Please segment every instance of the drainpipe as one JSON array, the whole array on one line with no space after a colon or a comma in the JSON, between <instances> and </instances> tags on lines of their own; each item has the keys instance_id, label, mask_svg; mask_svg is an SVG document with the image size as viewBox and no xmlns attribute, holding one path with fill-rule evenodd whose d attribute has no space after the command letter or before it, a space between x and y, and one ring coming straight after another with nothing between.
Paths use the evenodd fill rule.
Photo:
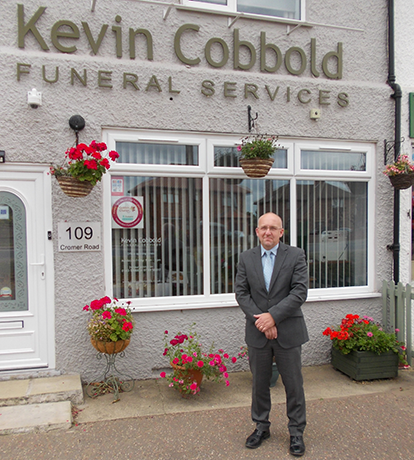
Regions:
<instances>
[{"instance_id":1,"label":"drainpipe","mask_svg":"<svg viewBox=\"0 0 414 460\"><path fill-rule=\"evenodd\" d=\"M394 0L388 0L388 35L389 57L389 70L387 82L394 92L391 96L395 101L395 127L394 150L394 159L396 160L400 154L401 132L401 104L402 94L401 87L396 83L395 68L395 55L394 44L395 46L394 35L395 28L394 19ZM399 283L400 247L400 192L398 189L394 189L394 212L393 235L393 244L389 247L393 251L394 267L394 282Z\"/></svg>"}]
</instances>

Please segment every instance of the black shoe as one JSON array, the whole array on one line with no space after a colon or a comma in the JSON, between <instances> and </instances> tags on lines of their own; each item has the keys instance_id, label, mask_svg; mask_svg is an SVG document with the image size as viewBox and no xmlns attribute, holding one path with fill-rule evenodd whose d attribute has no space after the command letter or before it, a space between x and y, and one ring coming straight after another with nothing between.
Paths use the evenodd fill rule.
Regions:
<instances>
[{"instance_id":1,"label":"black shoe","mask_svg":"<svg viewBox=\"0 0 414 460\"><path fill-rule=\"evenodd\" d=\"M290 447L289 451L291 455L296 456L303 456L305 452L305 445L302 436L291 436L290 439Z\"/></svg>"},{"instance_id":2,"label":"black shoe","mask_svg":"<svg viewBox=\"0 0 414 460\"><path fill-rule=\"evenodd\" d=\"M257 448L261 445L262 441L270 437L270 433L269 430L265 431L260 431L262 430L255 429L255 430L247 439L245 444L247 448L253 449Z\"/></svg>"}]
</instances>

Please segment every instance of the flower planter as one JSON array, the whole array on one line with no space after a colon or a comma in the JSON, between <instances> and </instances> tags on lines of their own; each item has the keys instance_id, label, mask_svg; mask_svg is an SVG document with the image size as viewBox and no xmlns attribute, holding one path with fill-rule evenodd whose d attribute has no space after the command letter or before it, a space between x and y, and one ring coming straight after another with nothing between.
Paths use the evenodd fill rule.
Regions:
<instances>
[{"instance_id":1,"label":"flower planter","mask_svg":"<svg viewBox=\"0 0 414 460\"><path fill-rule=\"evenodd\" d=\"M71 176L55 176L58 182L62 191L68 196L73 197L84 197L88 195L91 191L93 189L93 185L88 181L81 181Z\"/></svg>"},{"instance_id":2,"label":"flower planter","mask_svg":"<svg viewBox=\"0 0 414 460\"><path fill-rule=\"evenodd\" d=\"M119 340L115 342L108 342L98 341L91 338L91 342L94 347L98 352L110 355L118 353L124 351L129 344L131 339L123 340Z\"/></svg>"},{"instance_id":3,"label":"flower planter","mask_svg":"<svg viewBox=\"0 0 414 460\"><path fill-rule=\"evenodd\" d=\"M334 368L342 372L357 381L389 378L398 377L398 367L399 359L397 354L391 351L383 353L379 355L372 352L360 351L354 351L349 354L345 355L338 350L334 348L332 350L332 358L331 363Z\"/></svg>"},{"instance_id":4,"label":"flower planter","mask_svg":"<svg viewBox=\"0 0 414 460\"><path fill-rule=\"evenodd\" d=\"M261 158L256 158L252 159L240 159L239 161L242 168L245 174L249 177L254 178L258 178L265 177L268 173L274 162L274 158L263 159Z\"/></svg>"},{"instance_id":5,"label":"flower planter","mask_svg":"<svg viewBox=\"0 0 414 460\"><path fill-rule=\"evenodd\" d=\"M391 183L394 188L402 190L402 189L406 189L414 185L414 174L399 174L392 176L388 176Z\"/></svg>"},{"instance_id":6,"label":"flower planter","mask_svg":"<svg viewBox=\"0 0 414 460\"><path fill-rule=\"evenodd\" d=\"M188 384L190 384L194 382L195 381L196 382L198 387L200 387L203 377L203 375L201 371L196 369L185 369L184 367L176 365L172 363L170 363L175 373L177 378L181 379Z\"/></svg>"}]
</instances>

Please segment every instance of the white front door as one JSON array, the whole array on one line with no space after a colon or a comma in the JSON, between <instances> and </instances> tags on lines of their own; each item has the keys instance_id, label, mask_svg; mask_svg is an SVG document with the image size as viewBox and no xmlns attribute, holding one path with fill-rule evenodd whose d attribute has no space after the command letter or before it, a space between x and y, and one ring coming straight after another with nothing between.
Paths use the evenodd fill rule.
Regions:
<instances>
[{"instance_id":1,"label":"white front door","mask_svg":"<svg viewBox=\"0 0 414 460\"><path fill-rule=\"evenodd\" d=\"M55 364L54 342L53 273L53 256L51 214L51 182L47 167L38 165L20 165L0 163L0 373L10 371L39 368L54 368Z\"/></svg>"}]
</instances>

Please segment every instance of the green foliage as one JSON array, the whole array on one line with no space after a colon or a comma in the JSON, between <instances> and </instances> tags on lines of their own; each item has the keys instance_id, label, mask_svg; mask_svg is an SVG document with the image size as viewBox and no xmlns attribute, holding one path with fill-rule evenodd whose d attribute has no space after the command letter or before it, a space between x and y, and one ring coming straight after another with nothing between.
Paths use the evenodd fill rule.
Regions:
<instances>
[{"instance_id":1,"label":"green foliage","mask_svg":"<svg viewBox=\"0 0 414 460\"><path fill-rule=\"evenodd\" d=\"M108 342L122 340L126 340L130 338L134 327L134 320L129 305L130 301L127 304L119 303L116 299L112 300L108 297L104 297L101 299L97 299L91 302L90 307L88 304L82 309L91 313L87 328L92 339L99 341Z\"/></svg>"},{"instance_id":2,"label":"green foliage","mask_svg":"<svg viewBox=\"0 0 414 460\"><path fill-rule=\"evenodd\" d=\"M353 315L349 314L343 318L340 325L333 329L329 327L324 330L323 335L329 336L332 341L332 346L344 354L348 354L354 351L368 351L379 354L391 351L399 355L400 363L407 364L404 357L406 348L404 347L404 343L398 341L395 333L389 333L383 330L383 327L371 318L365 316L361 319L358 315Z\"/></svg>"},{"instance_id":3,"label":"green foliage","mask_svg":"<svg viewBox=\"0 0 414 460\"><path fill-rule=\"evenodd\" d=\"M214 343L204 351L199 337L194 330L195 322L190 327L188 333L178 332L173 339L169 340L168 331L164 331L164 350L163 355L168 357L169 361L175 368L172 373L168 375L164 372L161 372L160 376L167 379L171 388L175 388L184 394L197 394L200 390L196 382L191 377L188 377L187 371L195 370L201 372L203 376L216 382L220 382L224 379L227 387L229 384L226 362L231 359L234 364L237 360L235 357L232 358L221 349L214 351Z\"/></svg>"},{"instance_id":4,"label":"green foliage","mask_svg":"<svg viewBox=\"0 0 414 460\"><path fill-rule=\"evenodd\" d=\"M269 136L265 134L257 134L259 135L247 136L241 139L241 144L237 148L238 151L241 152L241 159L252 159L256 158L267 159L271 157L274 153L276 149L280 148L280 145L277 144L278 136Z\"/></svg>"},{"instance_id":5,"label":"green foliage","mask_svg":"<svg viewBox=\"0 0 414 460\"><path fill-rule=\"evenodd\" d=\"M67 150L65 154L64 166L50 166L51 175L60 176L71 176L81 181L86 181L94 185L99 181L101 181L102 177L110 167L110 161L102 154L107 148L106 143L97 143L94 139L89 146L82 143ZM108 155L111 161L115 162L119 155L116 151L110 151Z\"/></svg>"}]
</instances>

